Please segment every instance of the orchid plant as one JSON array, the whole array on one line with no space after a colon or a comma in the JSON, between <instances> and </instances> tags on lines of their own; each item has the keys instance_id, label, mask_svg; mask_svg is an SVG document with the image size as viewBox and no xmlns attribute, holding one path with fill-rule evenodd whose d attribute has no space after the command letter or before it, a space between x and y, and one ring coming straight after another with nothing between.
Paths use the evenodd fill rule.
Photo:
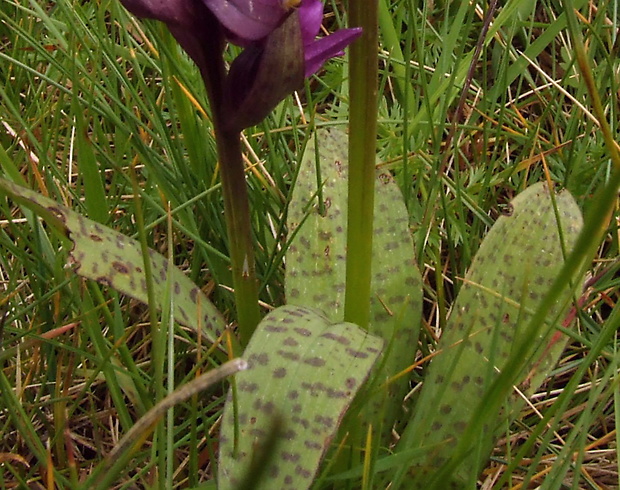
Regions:
<instances>
[{"instance_id":1,"label":"orchid plant","mask_svg":"<svg viewBox=\"0 0 620 490\"><path fill-rule=\"evenodd\" d=\"M361 28L345 29L326 37L316 40L324 16L321 0L282 1L214 0L123 0L123 4L137 16L155 19L164 22L181 45L198 66L206 87L211 106L211 114L216 135L230 246L230 253L241 343L246 344L260 319L248 200L239 137L240 130L259 123L284 98L303 85L303 79L317 72L327 59L342 53L343 49L361 34ZM225 40L245 48L226 72L223 54Z\"/></svg>"},{"instance_id":2,"label":"orchid plant","mask_svg":"<svg viewBox=\"0 0 620 490\"><path fill-rule=\"evenodd\" d=\"M414 260L415 246L409 227L408 210L391 172L376 169L378 1L350 2L348 17L352 27L319 37L324 8L321 0L120 0L134 16L162 21L196 65L205 84L217 147L236 306L237 336L235 341L222 315L198 288L167 260L136 242L38 194L0 178L1 190L57 227L73 242L70 259L76 273L166 310L174 321L202 332L211 343L235 359L201 381L158 401L85 482L87 488L106 488L147 431L177 400L186 400L220 378L234 375L221 419L217 480L218 488L311 488L326 457L335 468L347 461L346 477L370 489L374 484L396 488L464 488L475 481L503 427L517 416L521 403L511 392L514 385L527 394L543 383L567 342L556 327L570 328L570 304L583 278L582 213L568 192L556 192L548 182L535 184L516 197L490 230L466 274L412 414L407 416L402 406L418 346L422 309L422 279ZM301 166L288 211L289 246L286 252L286 303L262 318L259 302L249 204L240 139L240 132L259 123L283 100L350 44L350 134L337 131L319 131L300 159ZM388 477L367 475L368 460L377 456L377 447L397 448L400 457L387 456L382 470L393 470ZM227 66L226 42L243 49ZM397 442L393 437L395 427L402 436Z\"/></svg>"}]
</instances>

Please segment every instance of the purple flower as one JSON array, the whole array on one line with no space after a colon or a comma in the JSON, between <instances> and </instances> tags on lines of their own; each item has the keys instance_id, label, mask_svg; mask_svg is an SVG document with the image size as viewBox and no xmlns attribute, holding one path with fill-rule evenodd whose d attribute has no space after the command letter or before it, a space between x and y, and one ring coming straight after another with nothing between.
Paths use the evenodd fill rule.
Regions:
<instances>
[{"instance_id":1,"label":"purple flower","mask_svg":"<svg viewBox=\"0 0 620 490\"><path fill-rule=\"evenodd\" d=\"M217 85L206 67L215 55L220 57L224 39L245 48L232 64L227 76L211 94L224 100L211 102L221 104L226 129L239 130L258 123L284 98L303 84L303 78L316 73L329 58L342 54L344 48L362 34L360 29L342 29L333 34L317 39L323 16L322 0L121 0L129 10L138 16L157 19L166 23L175 37L200 68L207 86L212 88Z\"/></svg>"},{"instance_id":2,"label":"purple flower","mask_svg":"<svg viewBox=\"0 0 620 490\"><path fill-rule=\"evenodd\" d=\"M225 28L229 41L242 46L247 46L253 43L262 42L283 22L286 17L297 15L299 19L304 55L306 77L316 73L329 58L342 54L344 48L362 34L360 28L348 29L343 29L329 36L316 40L321 26L323 15L323 5L321 0L203 0Z\"/></svg>"}]
</instances>

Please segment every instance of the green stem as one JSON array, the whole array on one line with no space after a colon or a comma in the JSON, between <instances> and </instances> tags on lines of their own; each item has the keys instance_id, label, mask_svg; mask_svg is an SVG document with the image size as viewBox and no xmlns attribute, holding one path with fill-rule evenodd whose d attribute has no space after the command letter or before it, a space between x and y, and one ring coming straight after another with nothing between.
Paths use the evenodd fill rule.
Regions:
<instances>
[{"instance_id":1,"label":"green stem","mask_svg":"<svg viewBox=\"0 0 620 490\"><path fill-rule=\"evenodd\" d=\"M216 136L217 148L220 164L220 170L231 262L233 284L235 296L240 340L242 346L246 346L260 320L260 313L258 301L258 287L255 271L255 263L252 238L249 202L241 151L240 134L236 132L218 131L216 127Z\"/></svg>"},{"instance_id":2,"label":"green stem","mask_svg":"<svg viewBox=\"0 0 620 490\"><path fill-rule=\"evenodd\" d=\"M256 278L254 252L252 238L249 201L244 169L239 132L226 129L225 89L226 71L222 55L223 37L207 36L205 40L216 43L207 49L197 51L200 56L195 60L200 69L210 103L212 120L215 132L220 171L228 238L240 343L242 348L246 346L261 318L258 300L258 283ZM207 52L212 54L206 58L201 56Z\"/></svg>"},{"instance_id":3,"label":"green stem","mask_svg":"<svg viewBox=\"0 0 620 490\"><path fill-rule=\"evenodd\" d=\"M353 322L366 329L369 325L373 224L378 94L378 0L350 0L349 5L349 22L351 26L359 26L363 28L363 34L350 48L349 76L350 80L350 108L349 169L347 249L345 308L345 321Z\"/></svg>"}]
</instances>

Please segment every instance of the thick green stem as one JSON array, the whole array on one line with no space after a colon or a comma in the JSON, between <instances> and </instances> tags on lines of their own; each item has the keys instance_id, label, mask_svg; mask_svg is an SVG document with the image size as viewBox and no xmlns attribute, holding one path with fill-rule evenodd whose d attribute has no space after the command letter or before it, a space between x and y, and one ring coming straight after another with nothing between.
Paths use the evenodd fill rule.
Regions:
<instances>
[{"instance_id":1,"label":"thick green stem","mask_svg":"<svg viewBox=\"0 0 620 490\"><path fill-rule=\"evenodd\" d=\"M260 320L260 313L258 301L258 286L256 278L248 195L242 158L239 132L216 131L217 148L220 164L220 170L231 262L239 331L239 335L242 346L246 345Z\"/></svg>"},{"instance_id":2,"label":"thick green stem","mask_svg":"<svg viewBox=\"0 0 620 490\"><path fill-rule=\"evenodd\" d=\"M357 324L361 327L367 329L369 324L374 200L378 92L378 0L350 0L348 13L350 25L363 27L363 34L350 48L349 72L350 76L350 116L349 161L348 221L345 309L345 320Z\"/></svg>"}]
</instances>

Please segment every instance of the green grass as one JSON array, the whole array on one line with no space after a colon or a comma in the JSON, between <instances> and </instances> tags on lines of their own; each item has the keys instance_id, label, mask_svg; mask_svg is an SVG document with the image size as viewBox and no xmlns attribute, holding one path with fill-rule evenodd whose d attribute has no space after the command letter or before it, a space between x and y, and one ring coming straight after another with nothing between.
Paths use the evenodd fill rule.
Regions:
<instances>
[{"instance_id":1,"label":"green grass","mask_svg":"<svg viewBox=\"0 0 620 490\"><path fill-rule=\"evenodd\" d=\"M494 13L487 37L480 39L487 5L476 8L467 2L385 0L380 54L378 164L393 171L406 198L418 262L425 281L424 325L417 361L432 351L466 271L487 230L513 195L547 176L572 193L586 213L594 206L593 195L611 176L610 151L595 120L592 99L575 62L574 45L563 8L558 2L507 2ZM0 6L0 166L2 175L70 206L87 216L132 237L144 233L149 246L169 256L199 285L230 320L234 322L227 240L208 105L199 74L160 24L133 20L116 0L39 2L4 0ZM179 328L161 334L170 347L160 365L152 361L153 334L148 308L105 287L76 277L66 266L67 242L33 215L4 199L0 200L0 448L0 487L77 488L141 415L170 390L225 360L192 332ZM620 417L619 288L619 213L615 211L589 268L590 276L577 324L570 328L571 341L552 377L496 446L492 460L479 480L487 488L618 488L620 467L616 426ZM284 303L283 263L286 211L301 154L313 127L348 124L347 60L337 59L299 93L300 107L291 96L262 124L245 132L244 141L261 295L266 310ZM115 488L190 487L212 480L216 472L217 434L227 384L221 384L175 407L168 431L157 430L114 477ZM618 4L612 0L591 8L580 0L580 30L606 118L618 141ZM379 449L371 473L405 464L406 456ZM321 488L347 485L331 478L351 471L338 463L328 467ZM340 2L328 2L335 13L324 21L329 28L345 19ZM424 375L424 363L413 372L411 402ZM137 228L137 205L145 218L142 231ZM479 60L471 59L476 45L481 47ZM55 330L67 325L74 327L56 336ZM360 487L355 475L348 488ZM134 177L141 196L135 199Z\"/></svg>"}]
</instances>

